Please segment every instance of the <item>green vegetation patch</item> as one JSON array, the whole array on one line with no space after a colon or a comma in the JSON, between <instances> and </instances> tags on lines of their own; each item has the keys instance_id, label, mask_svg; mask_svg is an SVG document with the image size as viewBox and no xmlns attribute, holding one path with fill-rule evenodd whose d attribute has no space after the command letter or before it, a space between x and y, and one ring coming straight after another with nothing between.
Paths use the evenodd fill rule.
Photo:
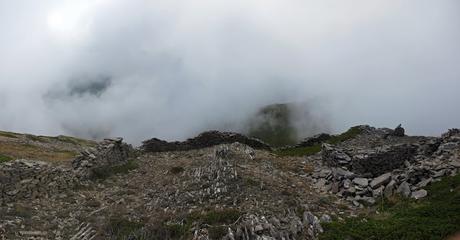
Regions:
<instances>
[{"instance_id":1,"label":"green vegetation patch","mask_svg":"<svg viewBox=\"0 0 460 240\"><path fill-rule=\"evenodd\" d=\"M139 239L134 237L140 233L137 232L141 231L144 226L144 224L135 221L131 221L121 217L113 217L111 218L110 218L108 223L106 227L106 231L108 232L111 237L110 239L120 240L131 239Z\"/></svg>"},{"instance_id":2,"label":"green vegetation patch","mask_svg":"<svg viewBox=\"0 0 460 240\"><path fill-rule=\"evenodd\" d=\"M12 160L13 158L6 155L4 155L0 154L0 163L6 162Z\"/></svg>"},{"instance_id":3,"label":"green vegetation patch","mask_svg":"<svg viewBox=\"0 0 460 240\"><path fill-rule=\"evenodd\" d=\"M290 148L276 150L275 153L276 154L280 156L304 156L313 155L321 151L321 144L316 144L316 145L304 147ZM355 126L343 133L338 135L331 136L331 138L324 142L332 144L337 144L354 138L362 132L362 130L358 127L360 126Z\"/></svg>"},{"instance_id":4,"label":"green vegetation patch","mask_svg":"<svg viewBox=\"0 0 460 240\"><path fill-rule=\"evenodd\" d=\"M193 212L184 216L178 221L171 222L166 219L158 218L152 219L156 222L144 223L142 222L129 220L121 216L112 216L106 225L106 232L110 237L110 239L122 240L129 239L137 239L141 240L146 239L155 239L176 240L189 239L193 238L191 230L193 226L198 226L207 225L211 239L221 239L227 232L227 227L237 221L241 214L238 210L232 209L225 209L223 210L214 210L203 212Z\"/></svg>"},{"instance_id":5,"label":"green vegetation patch","mask_svg":"<svg viewBox=\"0 0 460 240\"><path fill-rule=\"evenodd\" d=\"M40 142L45 143L49 142L49 141L48 137L42 136L38 136L29 134L25 134L26 137L31 140L36 142Z\"/></svg>"},{"instance_id":6,"label":"green vegetation patch","mask_svg":"<svg viewBox=\"0 0 460 240\"><path fill-rule=\"evenodd\" d=\"M238 220L238 219L241 215L241 214L238 210L234 209L223 209L225 210L221 210L209 211L205 213L198 213L190 214L188 218L192 221L198 222L204 224L212 225L221 224L231 224Z\"/></svg>"},{"instance_id":7,"label":"green vegetation patch","mask_svg":"<svg viewBox=\"0 0 460 240\"><path fill-rule=\"evenodd\" d=\"M341 239L360 240L368 239L391 240L436 240L443 239L455 233L460 231L460 175L445 178L441 181L433 184L427 188L429 194L427 198L422 200L417 201L412 199L397 199L397 201L385 201L381 206L381 214L377 215L362 216L357 218L349 218L342 222L336 221L324 226L326 231L320 237L321 240L336 240Z\"/></svg>"},{"instance_id":8,"label":"green vegetation patch","mask_svg":"<svg viewBox=\"0 0 460 240\"><path fill-rule=\"evenodd\" d=\"M91 146L96 145L96 143L92 141L88 140L81 139L73 137L61 135L60 135L56 137L51 137L54 139L63 142L65 142L77 145L86 146Z\"/></svg>"},{"instance_id":9,"label":"green vegetation patch","mask_svg":"<svg viewBox=\"0 0 460 240\"><path fill-rule=\"evenodd\" d=\"M93 169L93 179L101 179L103 180L115 174L125 174L132 170L136 169L138 168L138 164L133 160L129 160L128 162L124 164L111 167L104 167Z\"/></svg>"},{"instance_id":10,"label":"green vegetation patch","mask_svg":"<svg viewBox=\"0 0 460 240\"><path fill-rule=\"evenodd\" d=\"M0 131L0 136L11 138L18 138L16 134L10 132Z\"/></svg>"},{"instance_id":11,"label":"green vegetation patch","mask_svg":"<svg viewBox=\"0 0 460 240\"><path fill-rule=\"evenodd\" d=\"M321 145L317 144L317 145L307 147L303 147L293 148L283 149L275 151L275 155L276 154L280 156L300 156L313 155L321 151Z\"/></svg>"},{"instance_id":12,"label":"green vegetation patch","mask_svg":"<svg viewBox=\"0 0 460 240\"><path fill-rule=\"evenodd\" d=\"M341 134L332 136L329 140L325 141L328 143L333 144L337 144L354 138L358 135L362 133L362 131L360 127L358 126L351 127L351 128L345 132Z\"/></svg>"},{"instance_id":13,"label":"green vegetation patch","mask_svg":"<svg viewBox=\"0 0 460 240\"><path fill-rule=\"evenodd\" d=\"M248 135L262 140L272 146L280 147L295 144L297 137L296 129L292 126L291 122L292 112L288 104L274 104L276 105L271 105L264 108L259 111L256 117L249 122L249 128Z\"/></svg>"}]
</instances>

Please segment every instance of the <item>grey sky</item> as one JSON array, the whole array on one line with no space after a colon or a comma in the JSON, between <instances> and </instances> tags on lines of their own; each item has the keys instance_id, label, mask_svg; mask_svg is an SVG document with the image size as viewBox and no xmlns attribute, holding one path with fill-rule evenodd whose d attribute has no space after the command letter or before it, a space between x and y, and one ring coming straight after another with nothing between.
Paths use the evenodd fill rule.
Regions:
<instances>
[{"instance_id":1,"label":"grey sky","mask_svg":"<svg viewBox=\"0 0 460 240\"><path fill-rule=\"evenodd\" d=\"M135 143L153 136L168 139L183 139L208 128L220 128L222 123L241 121L260 106L277 102L308 101L322 120L326 115L336 132L353 125L362 123L393 127L402 122L411 134L438 134L452 127L460 127L460 93L460 3L456 0L410 0L404 1L370 0L301 0L266 1L246 0L219 1L213 0L191 1L167 0L162 1L118 0L30 0L0 1L0 129L41 134L68 134L93 137L120 135Z\"/></svg>"}]
</instances>

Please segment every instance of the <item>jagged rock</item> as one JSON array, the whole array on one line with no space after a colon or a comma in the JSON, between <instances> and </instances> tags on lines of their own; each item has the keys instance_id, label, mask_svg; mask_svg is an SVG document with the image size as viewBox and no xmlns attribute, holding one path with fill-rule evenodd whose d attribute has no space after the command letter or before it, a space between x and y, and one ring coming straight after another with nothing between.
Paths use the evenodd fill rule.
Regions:
<instances>
[{"instance_id":1,"label":"jagged rock","mask_svg":"<svg viewBox=\"0 0 460 240\"><path fill-rule=\"evenodd\" d=\"M433 181L433 179L431 178L426 178L428 179L424 179L417 184L415 185L420 188L421 188L425 187Z\"/></svg>"},{"instance_id":2,"label":"jagged rock","mask_svg":"<svg viewBox=\"0 0 460 240\"><path fill-rule=\"evenodd\" d=\"M366 203L371 205L375 204L376 200L372 197L362 197L361 200L366 202Z\"/></svg>"},{"instance_id":3,"label":"jagged rock","mask_svg":"<svg viewBox=\"0 0 460 240\"><path fill-rule=\"evenodd\" d=\"M348 171L341 168L332 168L332 172L335 178L338 179L343 179L341 178L350 179L352 178L356 175L352 172Z\"/></svg>"},{"instance_id":4,"label":"jagged rock","mask_svg":"<svg viewBox=\"0 0 460 240\"><path fill-rule=\"evenodd\" d=\"M322 146L322 156L323 160L326 164L327 165L331 167L337 167L346 165L350 163L351 161L351 157L349 156L342 150L333 146L334 145L324 143Z\"/></svg>"},{"instance_id":5,"label":"jagged rock","mask_svg":"<svg viewBox=\"0 0 460 240\"><path fill-rule=\"evenodd\" d=\"M378 198L382 196L385 188L384 186L382 186L378 187L379 188L373 190L372 193L372 194L374 198Z\"/></svg>"},{"instance_id":6,"label":"jagged rock","mask_svg":"<svg viewBox=\"0 0 460 240\"><path fill-rule=\"evenodd\" d=\"M346 197L349 196L354 196L356 192L356 188L354 187L350 187L348 188L343 190L343 191L342 195Z\"/></svg>"},{"instance_id":7,"label":"jagged rock","mask_svg":"<svg viewBox=\"0 0 460 240\"><path fill-rule=\"evenodd\" d=\"M460 168L460 160L452 160L454 161L449 162L449 166L450 165L455 168Z\"/></svg>"},{"instance_id":8,"label":"jagged rock","mask_svg":"<svg viewBox=\"0 0 460 240\"><path fill-rule=\"evenodd\" d=\"M368 179L366 178L354 178L353 181L353 183L361 187L367 187L368 185Z\"/></svg>"},{"instance_id":9,"label":"jagged rock","mask_svg":"<svg viewBox=\"0 0 460 240\"><path fill-rule=\"evenodd\" d=\"M419 199L426 197L428 193L427 192L427 191L422 189L414 192L413 191L411 197L418 200Z\"/></svg>"},{"instance_id":10,"label":"jagged rock","mask_svg":"<svg viewBox=\"0 0 460 240\"><path fill-rule=\"evenodd\" d=\"M391 173L387 173L380 175L380 176L373 179L370 183L370 187L374 189L386 184L387 183L391 180Z\"/></svg>"},{"instance_id":11,"label":"jagged rock","mask_svg":"<svg viewBox=\"0 0 460 240\"><path fill-rule=\"evenodd\" d=\"M384 193L383 193L386 198L387 198L391 197L394 193L395 187L396 182L393 180L391 180L390 183L388 183L384 190Z\"/></svg>"},{"instance_id":12,"label":"jagged rock","mask_svg":"<svg viewBox=\"0 0 460 240\"><path fill-rule=\"evenodd\" d=\"M169 142L154 138L143 142L142 149L147 152L155 152L178 151L187 151L189 150L205 148L222 144L226 144L238 142L249 146L255 149L271 150L271 147L265 143L257 139L253 138L247 137L241 134L229 132L208 131L200 134L197 137L189 139L183 142Z\"/></svg>"},{"instance_id":13,"label":"jagged rock","mask_svg":"<svg viewBox=\"0 0 460 240\"><path fill-rule=\"evenodd\" d=\"M332 222L332 218L327 214L323 214L320 219L320 222L323 223L328 223Z\"/></svg>"},{"instance_id":14,"label":"jagged rock","mask_svg":"<svg viewBox=\"0 0 460 240\"><path fill-rule=\"evenodd\" d=\"M401 183L397 190L397 194L398 193L405 197L409 197L411 195L411 191L410 186L408 182L404 182L402 183Z\"/></svg>"},{"instance_id":15,"label":"jagged rock","mask_svg":"<svg viewBox=\"0 0 460 240\"><path fill-rule=\"evenodd\" d=\"M339 186L340 188L339 183L340 182L333 182L331 186L331 192L335 194L339 192Z\"/></svg>"},{"instance_id":16,"label":"jagged rock","mask_svg":"<svg viewBox=\"0 0 460 240\"><path fill-rule=\"evenodd\" d=\"M343 182L343 187L346 189L350 188L352 183L349 179L345 179Z\"/></svg>"},{"instance_id":17,"label":"jagged rock","mask_svg":"<svg viewBox=\"0 0 460 240\"><path fill-rule=\"evenodd\" d=\"M130 157L133 153L133 149L132 146L122 142L123 138L114 138L112 139L105 139L96 146L96 148L87 149L81 152L72 162L72 166L76 173L79 178L84 179L89 179L93 177L95 170L113 167L119 165L127 163Z\"/></svg>"},{"instance_id":18,"label":"jagged rock","mask_svg":"<svg viewBox=\"0 0 460 240\"><path fill-rule=\"evenodd\" d=\"M446 175L446 169L442 169L438 171L433 171L432 177L435 178L437 178L442 177Z\"/></svg>"},{"instance_id":19,"label":"jagged rock","mask_svg":"<svg viewBox=\"0 0 460 240\"><path fill-rule=\"evenodd\" d=\"M314 178L327 178L332 174L332 170L328 169L322 169L318 172L315 172L313 175Z\"/></svg>"},{"instance_id":20,"label":"jagged rock","mask_svg":"<svg viewBox=\"0 0 460 240\"><path fill-rule=\"evenodd\" d=\"M460 129L453 128L455 129L449 129L447 133L442 134L441 138L442 138L444 142L459 142L460 140Z\"/></svg>"},{"instance_id":21,"label":"jagged rock","mask_svg":"<svg viewBox=\"0 0 460 240\"><path fill-rule=\"evenodd\" d=\"M392 135L395 136L400 137L404 137L405 135L405 130L401 125L400 123L394 130Z\"/></svg>"}]
</instances>

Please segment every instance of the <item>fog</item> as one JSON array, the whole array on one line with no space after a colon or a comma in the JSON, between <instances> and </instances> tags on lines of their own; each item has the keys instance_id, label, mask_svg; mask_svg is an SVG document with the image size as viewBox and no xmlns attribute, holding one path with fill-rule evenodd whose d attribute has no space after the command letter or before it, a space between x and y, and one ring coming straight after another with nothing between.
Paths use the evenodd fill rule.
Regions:
<instances>
[{"instance_id":1,"label":"fog","mask_svg":"<svg viewBox=\"0 0 460 240\"><path fill-rule=\"evenodd\" d=\"M394 127L402 122L409 134L438 135L449 128L460 127L460 7L458 0L415 0L397 1L283 0L184 1L174 0L155 1L125 0L71 0L15 1L0 0L0 129L46 135L66 134L90 138L121 136L135 144L152 136L169 140L186 138L207 129L241 130L237 123L242 122L261 107L268 104L288 102L308 102L310 116L305 122L321 121L331 132L338 132L356 124L368 124L383 127Z\"/></svg>"}]
</instances>

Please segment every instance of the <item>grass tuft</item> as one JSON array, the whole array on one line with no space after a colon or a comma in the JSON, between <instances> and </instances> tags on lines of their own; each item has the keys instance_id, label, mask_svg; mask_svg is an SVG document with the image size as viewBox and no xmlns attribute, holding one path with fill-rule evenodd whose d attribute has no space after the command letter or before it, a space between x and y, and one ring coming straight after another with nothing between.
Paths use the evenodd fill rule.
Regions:
<instances>
[{"instance_id":1,"label":"grass tuft","mask_svg":"<svg viewBox=\"0 0 460 240\"><path fill-rule=\"evenodd\" d=\"M134 239L138 239L134 237L144 226L145 225L139 222L131 221L121 217L113 217L109 219L109 223L106 227L106 231L110 234L111 239L117 240Z\"/></svg>"},{"instance_id":2,"label":"grass tuft","mask_svg":"<svg viewBox=\"0 0 460 240\"><path fill-rule=\"evenodd\" d=\"M19 138L16 136L17 135L11 132L0 131L0 136L4 137L13 138Z\"/></svg>"},{"instance_id":3,"label":"grass tuft","mask_svg":"<svg viewBox=\"0 0 460 240\"><path fill-rule=\"evenodd\" d=\"M279 156L306 156L313 155L321 151L321 145L316 145L307 147L303 147L293 148L283 149L275 151L275 155L276 154Z\"/></svg>"},{"instance_id":4,"label":"grass tuft","mask_svg":"<svg viewBox=\"0 0 460 240\"><path fill-rule=\"evenodd\" d=\"M12 160L13 158L9 156L0 154L0 163L6 162Z\"/></svg>"}]
</instances>

